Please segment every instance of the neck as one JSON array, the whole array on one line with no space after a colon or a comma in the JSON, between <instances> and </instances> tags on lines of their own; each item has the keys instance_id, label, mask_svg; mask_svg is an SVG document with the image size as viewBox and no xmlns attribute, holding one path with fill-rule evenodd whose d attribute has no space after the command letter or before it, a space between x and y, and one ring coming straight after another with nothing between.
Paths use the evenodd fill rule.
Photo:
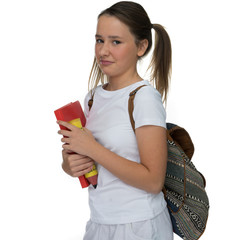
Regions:
<instances>
[{"instance_id":1,"label":"neck","mask_svg":"<svg viewBox=\"0 0 240 240\"><path fill-rule=\"evenodd\" d=\"M141 81L142 81L142 79L138 74L136 71L134 74L127 74L126 76L116 77L109 77L108 85L107 83L105 89L109 91L113 91L118 90L122 88L126 87L136 82Z\"/></svg>"}]
</instances>

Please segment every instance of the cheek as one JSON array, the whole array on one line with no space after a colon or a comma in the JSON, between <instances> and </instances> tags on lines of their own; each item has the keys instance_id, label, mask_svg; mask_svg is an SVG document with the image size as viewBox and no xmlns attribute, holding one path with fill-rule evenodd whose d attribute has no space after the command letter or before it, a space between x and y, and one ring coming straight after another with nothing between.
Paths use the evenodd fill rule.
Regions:
<instances>
[{"instance_id":1,"label":"cheek","mask_svg":"<svg viewBox=\"0 0 240 240\"><path fill-rule=\"evenodd\" d=\"M121 60L127 60L129 58L129 54L131 51L131 49L124 47L116 49L113 49L115 50L111 53L114 55L116 59Z\"/></svg>"},{"instance_id":2,"label":"cheek","mask_svg":"<svg viewBox=\"0 0 240 240\"><path fill-rule=\"evenodd\" d=\"M100 58L99 49L96 45L95 50L95 58L97 63L100 68L101 68L100 65Z\"/></svg>"},{"instance_id":3,"label":"cheek","mask_svg":"<svg viewBox=\"0 0 240 240\"><path fill-rule=\"evenodd\" d=\"M95 55L98 59L99 53L99 51L97 46L95 46Z\"/></svg>"},{"instance_id":4,"label":"cheek","mask_svg":"<svg viewBox=\"0 0 240 240\"><path fill-rule=\"evenodd\" d=\"M135 47L130 47L122 49L122 51L118 53L119 60L120 59L125 61L124 62L129 64L130 63L135 63L136 60L137 62L138 57L137 59L137 54L134 48Z\"/></svg>"}]
</instances>

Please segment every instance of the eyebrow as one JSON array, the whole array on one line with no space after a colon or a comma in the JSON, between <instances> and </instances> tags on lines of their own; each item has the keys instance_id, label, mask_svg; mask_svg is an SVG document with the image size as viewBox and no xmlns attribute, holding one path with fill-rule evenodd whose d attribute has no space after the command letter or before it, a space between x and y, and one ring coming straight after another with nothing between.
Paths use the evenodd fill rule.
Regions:
<instances>
[{"instance_id":1,"label":"eyebrow","mask_svg":"<svg viewBox=\"0 0 240 240\"><path fill-rule=\"evenodd\" d=\"M116 39L117 38L121 39L122 37L115 35L111 35L107 37L111 39ZM102 36L98 34L96 34L95 37L100 38L102 38Z\"/></svg>"}]
</instances>

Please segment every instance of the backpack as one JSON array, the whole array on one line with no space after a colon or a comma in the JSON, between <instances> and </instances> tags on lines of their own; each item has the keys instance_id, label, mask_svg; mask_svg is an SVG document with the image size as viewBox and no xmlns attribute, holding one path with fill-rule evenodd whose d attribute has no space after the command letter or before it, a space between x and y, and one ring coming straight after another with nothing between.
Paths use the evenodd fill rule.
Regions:
<instances>
[{"instance_id":1,"label":"backpack","mask_svg":"<svg viewBox=\"0 0 240 240\"><path fill-rule=\"evenodd\" d=\"M167 134L168 156L167 167L163 192L166 200L172 223L174 233L186 240L194 240L199 239L205 230L208 217L209 206L209 202L207 194L205 190L206 182L204 176L199 172L191 161L194 151L194 146L188 132L183 128L171 123L167 123ZM129 115L133 130L135 131L135 126L133 117L134 99L138 90L147 85L142 85L130 93L129 96L128 107Z\"/></svg>"}]
</instances>

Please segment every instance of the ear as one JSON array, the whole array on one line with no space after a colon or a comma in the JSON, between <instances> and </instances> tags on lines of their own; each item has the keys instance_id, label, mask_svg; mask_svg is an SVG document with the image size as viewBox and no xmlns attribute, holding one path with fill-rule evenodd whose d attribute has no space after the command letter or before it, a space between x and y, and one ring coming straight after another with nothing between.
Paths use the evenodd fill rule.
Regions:
<instances>
[{"instance_id":1,"label":"ear","mask_svg":"<svg viewBox=\"0 0 240 240\"><path fill-rule=\"evenodd\" d=\"M146 51L148 47L148 41L149 40L145 39L141 41L140 42L138 46L138 54L137 52L138 57L142 57Z\"/></svg>"}]
</instances>

